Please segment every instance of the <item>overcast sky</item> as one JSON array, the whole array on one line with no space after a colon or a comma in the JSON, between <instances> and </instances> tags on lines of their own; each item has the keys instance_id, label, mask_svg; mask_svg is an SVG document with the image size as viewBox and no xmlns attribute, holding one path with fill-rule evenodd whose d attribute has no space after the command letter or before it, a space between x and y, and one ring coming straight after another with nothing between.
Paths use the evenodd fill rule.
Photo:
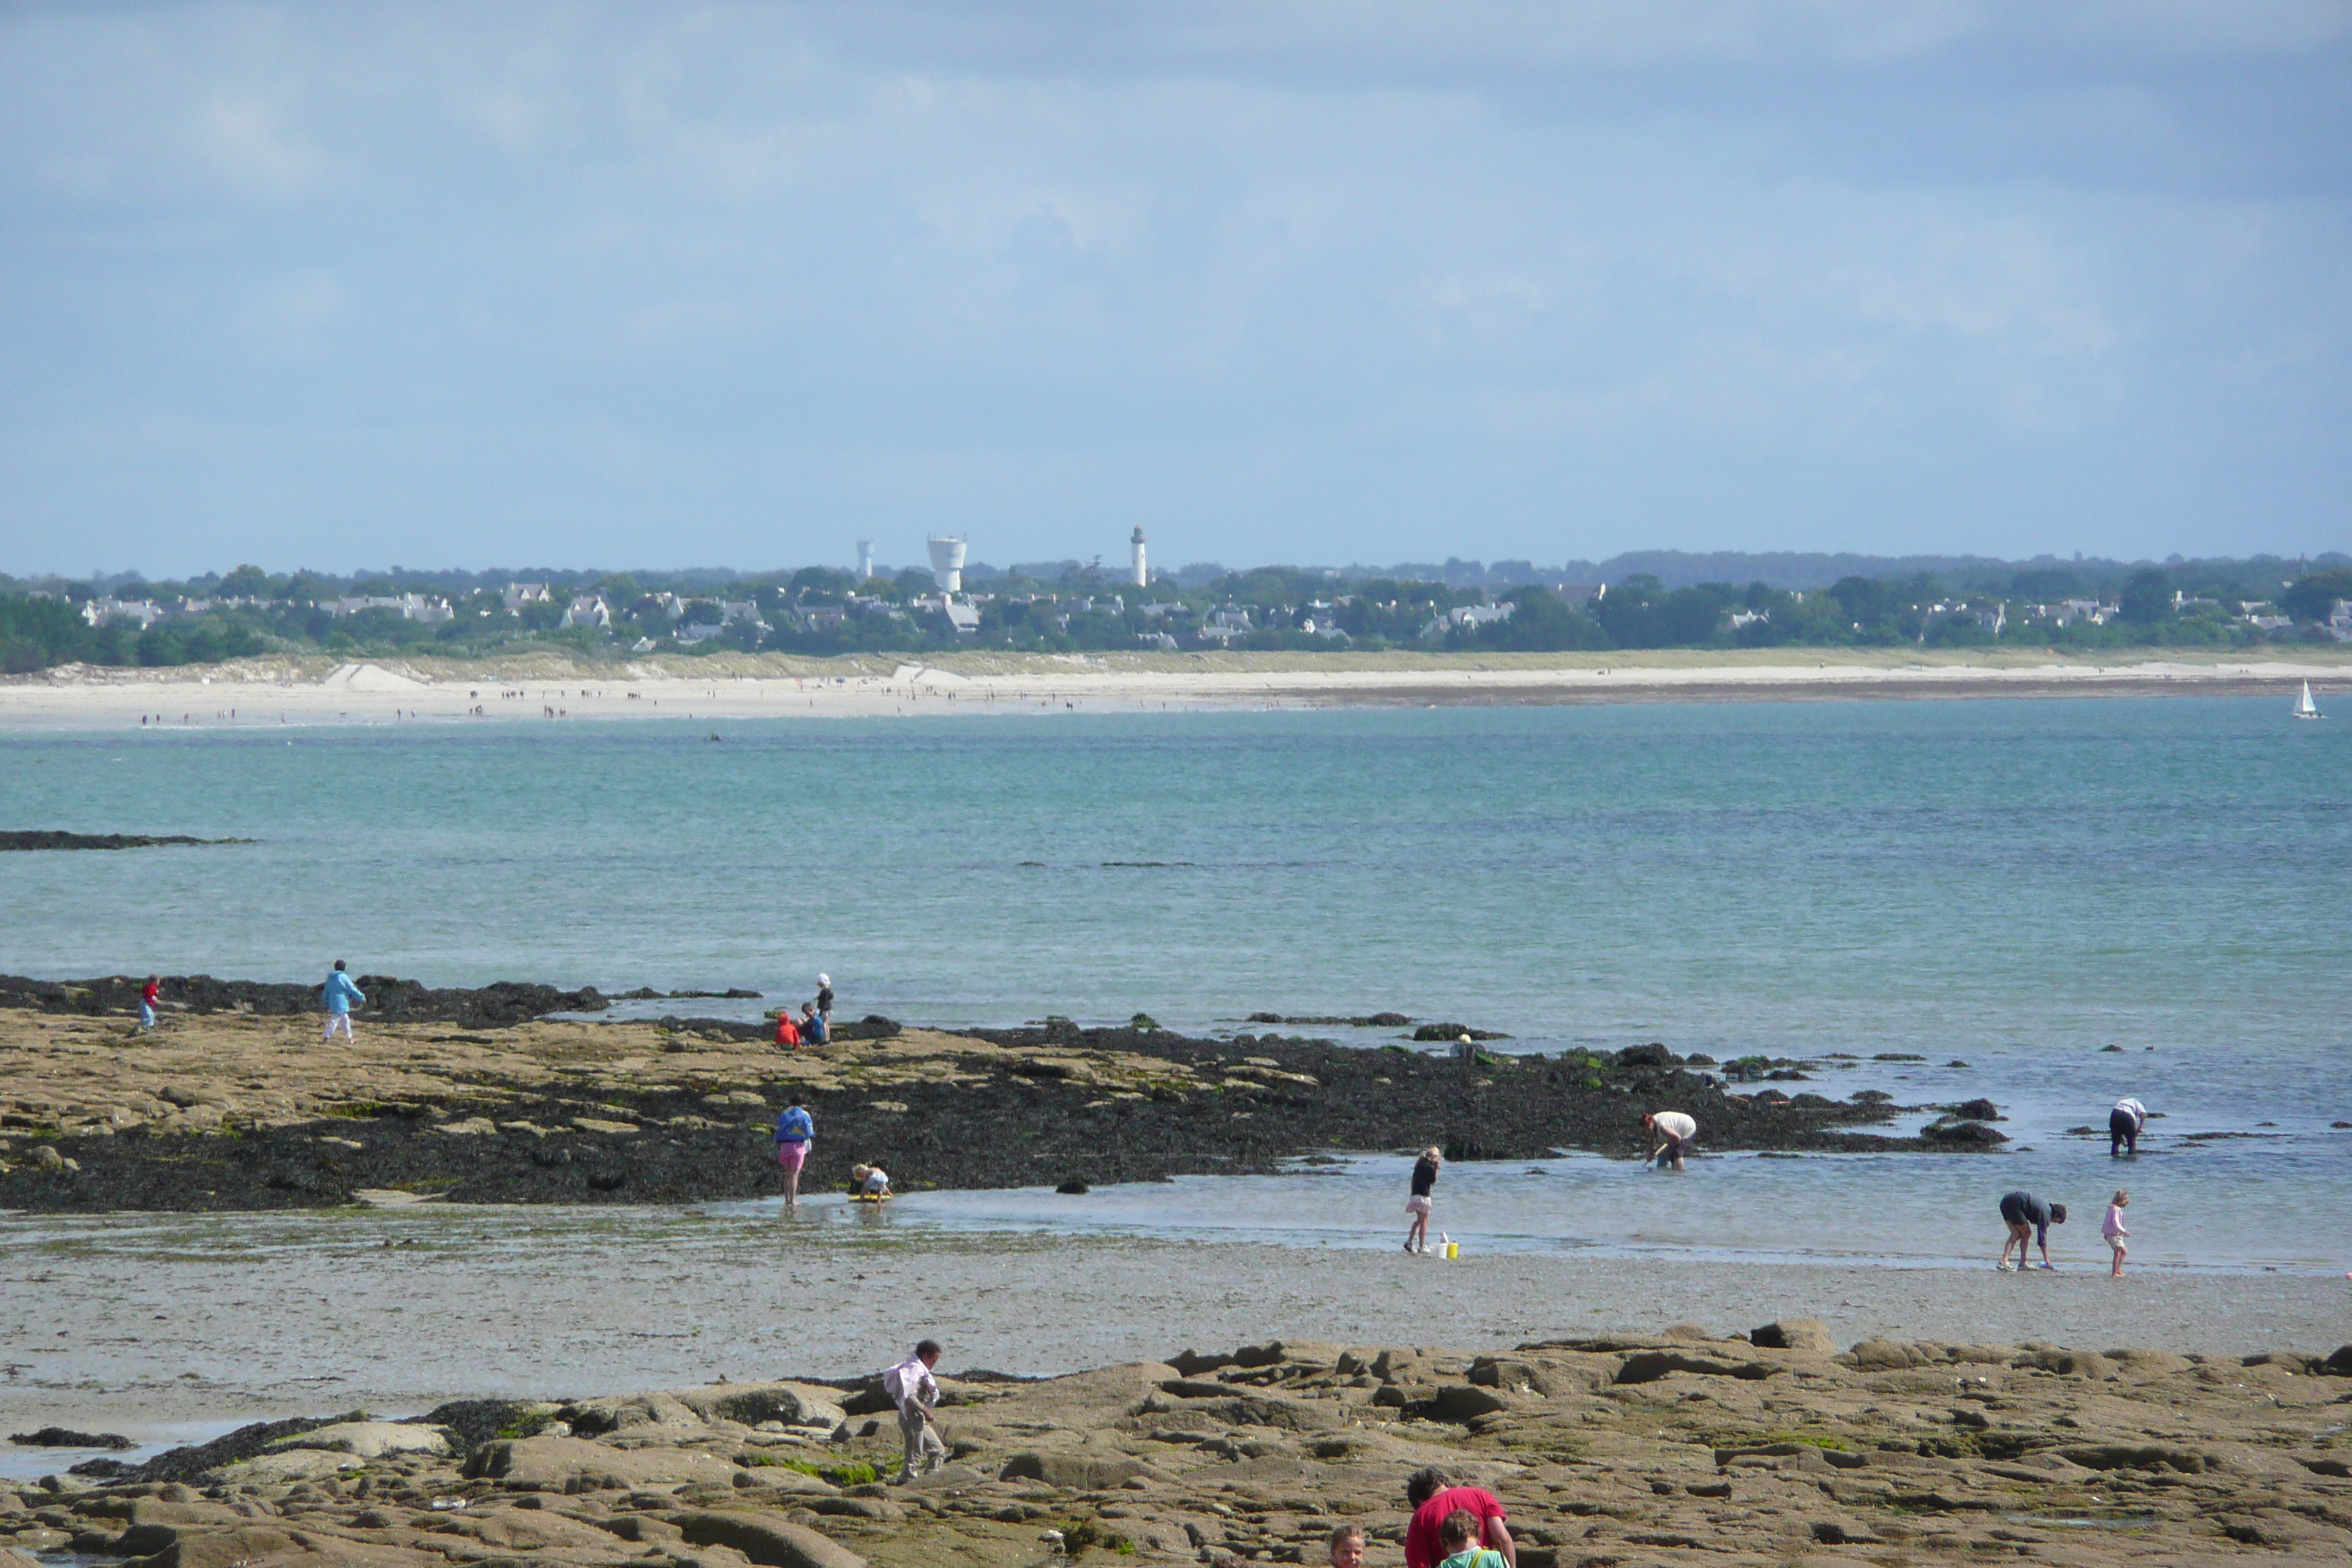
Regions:
<instances>
[{"instance_id":1,"label":"overcast sky","mask_svg":"<svg viewBox=\"0 0 2352 1568\"><path fill-rule=\"evenodd\" d=\"M2340 0L1675 0L1269 4L863 0L859 5L9 5L0 31L0 571L488 565L847 564L861 536L903 564L930 530L969 532L977 560L1119 555L1139 522L1161 563L1592 557L1643 547L2189 554L2352 547L2352 6Z\"/></svg>"}]
</instances>

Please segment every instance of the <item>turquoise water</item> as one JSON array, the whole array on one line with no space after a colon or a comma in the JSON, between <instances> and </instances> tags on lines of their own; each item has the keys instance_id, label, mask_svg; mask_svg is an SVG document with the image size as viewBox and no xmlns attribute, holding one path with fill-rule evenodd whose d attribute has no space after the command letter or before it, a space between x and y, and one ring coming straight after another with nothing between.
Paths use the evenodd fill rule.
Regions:
<instances>
[{"instance_id":1,"label":"turquoise water","mask_svg":"<svg viewBox=\"0 0 2352 1568\"><path fill-rule=\"evenodd\" d=\"M2213 1217L2180 1258L2318 1259L2342 1230L2351 1114L2352 725L2290 723L2275 700L2167 699L1590 707L306 729L292 732L24 733L0 738L0 826L257 837L247 847L0 856L0 969L51 976L154 970L296 979L333 960L445 984L503 978L801 994L826 969L846 1011L948 1024L1150 1014L1176 1028L1233 1027L1249 1013L1409 1013L1509 1030L1519 1049L1661 1039L1680 1051L1866 1058L1823 1070L1831 1092L1874 1086L1916 1101L1991 1095L2032 1161L2096 1151L2058 1136L2128 1091L2147 1100ZM1917 1214L1860 1224L1863 1250L1923 1229ZM2243 1224L2329 1237L2215 1249ZM2264 1131L2262 1139L2178 1146L2192 1131Z\"/></svg>"}]
</instances>

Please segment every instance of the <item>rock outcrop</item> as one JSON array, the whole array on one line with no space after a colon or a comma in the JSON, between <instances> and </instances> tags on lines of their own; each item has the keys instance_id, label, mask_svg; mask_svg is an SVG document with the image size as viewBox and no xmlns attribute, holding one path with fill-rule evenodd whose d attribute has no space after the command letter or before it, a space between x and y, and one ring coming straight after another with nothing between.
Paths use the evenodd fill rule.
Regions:
<instances>
[{"instance_id":1,"label":"rock outcrop","mask_svg":"<svg viewBox=\"0 0 2352 1568\"><path fill-rule=\"evenodd\" d=\"M955 1462L908 1487L878 1484L897 1457L896 1429L885 1420L823 1422L861 1396L811 1381L731 1384L560 1403L461 1402L420 1423L315 1422L255 1428L90 1486L70 1476L0 1494L0 1541L184 1568L356 1563L406 1568L482 1563L907 1568L946 1563L1020 1568L1059 1559L1177 1563L1320 1562L1322 1541L1341 1520L1364 1524L1382 1568L1397 1562L1406 1477L1429 1466L1496 1492L1508 1508L1523 1568L1648 1564L1932 1563L2016 1558L2088 1564L2343 1561L2352 1542L2352 1447L2340 1447L2340 1407L2352 1393L2352 1351L2234 1358L1874 1339L1835 1352L1819 1322L1792 1317L1738 1336L1696 1329L1532 1342L1503 1355L1286 1340L1036 1382L948 1379L943 1421ZM263 1467L299 1457L324 1468L279 1477ZM383 1426L417 1432L422 1442L380 1436Z\"/></svg>"}]
</instances>

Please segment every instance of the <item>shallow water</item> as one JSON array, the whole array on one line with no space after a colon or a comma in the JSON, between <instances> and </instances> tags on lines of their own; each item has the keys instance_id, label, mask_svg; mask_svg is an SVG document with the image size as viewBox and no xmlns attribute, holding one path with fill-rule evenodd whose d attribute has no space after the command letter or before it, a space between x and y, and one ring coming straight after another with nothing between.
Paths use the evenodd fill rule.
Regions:
<instances>
[{"instance_id":1,"label":"shallow water","mask_svg":"<svg viewBox=\"0 0 2352 1568\"><path fill-rule=\"evenodd\" d=\"M1910 1104L1992 1097L2017 1146L1994 1159L1706 1160L1678 1181L1591 1159L1447 1174L1440 1226L1490 1247L1646 1247L1929 1259L1976 1256L1999 1194L2023 1185L2076 1206L2068 1245L2087 1260L2108 1191L2132 1186L2136 1255L2153 1264L2341 1268L2352 1121L2352 944L2342 912L2352 880L2352 732L2289 721L2273 700L2184 699L1889 702L320 729L288 735L21 733L0 737L0 824L257 837L250 847L0 857L0 969L57 976L157 969L284 979L320 973L331 957L442 984L510 978L802 994L827 968L846 1011L948 1024L1151 1014L1176 1028L1238 1027L1250 1011L1346 1015L1389 1008L1508 1030L1507 1050L1662 1040L1679 1051L1815 1058L1823 1092L1878 1088ZM1396 1221L1401 1175L1351 1165L1269 1189L1208 1182L1095 1195L1081 1224L1175 1236L1251 1235L1375 1246ZM913 1198L892 1223L972 1226L1066 1222L1035 1194ZM2161 1113L2143 1159L2118 1173L2097 1142L2064 1138L2127 1092ZM1370 1045L1388 1032L1301 1027Z\"/></svg>"},{"instance_id":2,"label":"shallow water","mask_svg":"<svg viewBox=\"0 0 2352 1568\"><path fill-rule=\"evenodd\" d=\"M1470 1352L1575 1333L1695 1321L1723 1331L1793 1315L1822 1318L1843 1343L1876 1334L2010 1343L2029 1340L2220 1352L2326 1348L2341 1340L2347 1282L2316 1275L2152 1268L2118 1283L2086 1267L2022 1277L1847 1256L1782 1264L1624 1247L1534 1246L1474 1231L1461 1260L1401 1257L1388 1237L1351 1234L1345 1181L1319 1176L1322 1231L1284 1230L1268 1241L1215 1230L1197 1212L1218 1196L1208 1181L1160 1190L1174 1207L1120 1218L1134 1193L1002 1194L993 1212L962 1209L963 1196L912 1195L878 1216L831 1201L788 1219L769 1205L678 1209L425 1208L222 1215L9 1217L0 1220L0 1413L13 1431L54 1422L153 1440L203 1436L239 1419L361 1409L411 1415L453 1396L555 1397L765 1377L857 1374L881 1365L927 1333L950 1346L948 1365L1045 1374L1290 1335L1350 1343L1440 1345ZM1446 1214L1502 1213L1510 1173L1493 1170L1446 1193ZM1297 1202L1307 1187L1278 1177L1236 1181L1224 1189L1241 1205ZM25 1468L59 1468L66 1457L43 1455ZM1701 1191L1696 1168L1677 1190Z\"/></svg>"}]
</instances>

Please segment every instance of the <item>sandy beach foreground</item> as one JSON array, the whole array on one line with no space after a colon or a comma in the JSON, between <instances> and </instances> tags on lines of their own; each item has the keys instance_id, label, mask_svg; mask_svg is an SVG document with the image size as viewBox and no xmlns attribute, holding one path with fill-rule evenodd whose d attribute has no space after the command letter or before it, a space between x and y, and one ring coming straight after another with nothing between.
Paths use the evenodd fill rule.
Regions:
<instances>
[{"instance_id":1,"label":"sandy beach foreground","mask_svg":"<svg viewBox=\"0 0 2352 1568\"><path fill-rule=\"evenodd\" d=\"M2307 648L2244 656L2191 651L2117 653L2095 658L2039 653L1940 654L1919 650L1692 650L1593 655L1256 654L795 658L776 655L654 656L625 664L585 666L551 652L488 661L257 658L166 670L74 667L0 680L0 728L240 728L320 723L893 716L950 712L1019 713L1224 709L2129 695L2288 695L2308 679L2324 697L2352 679L2352 650Z\"/></svg>"},{"instance_id":2,"label":"sandy beach foreground","mask_svg":"<svg viewBox=\"0 0 2352 1568\"><path fill-rule=\"evenodd\" d=\"M72 1476L0 1496L0 1539L184 1563L458 1563L873 1564L1322 1560L1318 1542L1340 1520L1365 1524L1382 1568L1398 1562L1406 1476L1427 1465L1495 1489L1510 1510L1524 1564L1935 1563L1990 1553L2052 1562L2340 1561L2352 1537L2352 1489L2338 1446L2352 1352L2324 1358L2252 1347L2322 1334L2342 1313L2342 1281L2173 1278L2117 1289L2090 1273L2026 1279L1940 1270L1320 1257L1291 1249L1071 1243L898 1246L881 1235L824 1247L768 1220L766 1247L720 1220L702 1244L648 1247L608 1237L562 1256L441 1244L436 1215L368 1215L335 1246L185 1237L144 1262L120 1240L8 1225L10 1297L45 1309L7 1333L6 1418L143 1436L192 1422L205 1437L239 1414L309 1418L115 1478ZM947 1469L912 1487L884 1486L898 1443L871 1373L925 1332L947 1342L947 1366L998 1369L949 1383ZM391 1427L349 1412L424 1417ZM1002 1378L1092 1367L1039 1384Z\"/></svg>"}]
</instances>

